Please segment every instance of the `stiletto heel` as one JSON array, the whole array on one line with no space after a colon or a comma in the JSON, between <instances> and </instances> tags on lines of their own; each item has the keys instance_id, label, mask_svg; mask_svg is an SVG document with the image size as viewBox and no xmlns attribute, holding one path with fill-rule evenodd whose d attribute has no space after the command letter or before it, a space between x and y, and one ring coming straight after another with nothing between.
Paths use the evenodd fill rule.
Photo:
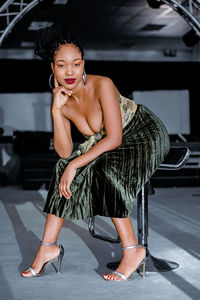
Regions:
<instances>
[{"instance_id":1,"label":"stiletto heel","mask_svg":"<svg viewBox=\"0 0 200 300\"><path fill-rule=\"evenodd\" d=\"M145 270L146 262L143 263L143 268L142 277L145 278L146 274Z\"/></svg>"},{"instance_id":2,"label":"stiletto heel","mask_svg":"<svg viewBox=\"0 0 200 300\"><path fill-rule=\"evenodd\" d=\"M45 243L41 241L40 240L40 244L43 245L48 245L48 246L52 245L56 245L59 246L60 250L59 255L56 257L44 263L39 273L36 273L32 267L31 265L28 269L32 274L32 276L28 276L28 277L21 275L21 276L25 278L29 278L41 276L44 274L50 264L52 264L57 258L58 260L58 275L60 275L60 272L62 260L64 256L64 249L62 245L60 244L58 245L57 242L53 243Z\"/></svg>"},{"instance_id":3,"label":"stiletto heel","mask_svg":"<svg viewBox=\"0 0 200 300\"><path fill-rule=\"evenodd\" d=\"M58 275L60 275L61 266L62 262L62 258L58 258Z\"/></svg>"},{"instance_id":4,"label":"stiletto heel","mask_svg":"<svg viewBox=\"0 0 200 300\"><path fill-rule=\"evenodd\" d=\"M146 263L148 259L145 252L145 257L139 264L134 272L128 277L121 273L117 271L114 271L108 274L114 274L122 278L121 279L121 280L112 279L108 279L104 277L105 280L110 281L118 281L116 282L123 281L128 281L132 279L133 274L137 271L140 266L142 266L142 278L145 278L146 272L145 274ZM121 249L126 250L128 250L129 249L141 247L146 248L142 245L132 245L130 246L124 247Z\"/></svg>"}]
</instances>

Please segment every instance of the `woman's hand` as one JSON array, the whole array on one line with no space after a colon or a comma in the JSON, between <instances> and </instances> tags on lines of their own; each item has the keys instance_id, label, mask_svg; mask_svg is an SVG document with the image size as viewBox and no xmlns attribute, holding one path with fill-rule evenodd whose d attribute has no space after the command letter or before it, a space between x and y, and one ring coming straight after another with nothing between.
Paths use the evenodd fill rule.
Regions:
<instances>
[{"instance_id":1,"label":"woman's hand","mask_svg":"<svg viewBox=\"0 0 200 300\"><path fill-rule=\"evenodd\" d=\"M64 196L67 199L69 199L72 195L70 188L72 181L74 178L76 174L76 168L75 168L71 165L69 163L63 174L61 177L59 187L59 193L60 197Z\"/></svg>"},{"instance_id":2,"label":"woman's hand","mask_svg":"<svg viewBox=\"0 0 200 300\"><path fill-rule=\"evenodd\" d=\"M69 96L71 96L73 92L71 91L73 90L69 90L62 86L59 86L57 79L56 79L54 75L54 84L55 88L53 90L53 104L52 108L55 109L61 109L63 105L67 102Z\"/></svg>"}]
</instances>

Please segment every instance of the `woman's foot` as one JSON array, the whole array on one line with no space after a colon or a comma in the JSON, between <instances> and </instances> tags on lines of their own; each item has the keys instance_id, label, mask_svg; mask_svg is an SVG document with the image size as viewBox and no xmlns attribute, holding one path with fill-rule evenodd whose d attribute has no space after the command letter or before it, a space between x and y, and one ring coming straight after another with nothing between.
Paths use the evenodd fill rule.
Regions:
<instances>
[{"instance_id":1,"label":"woman's foot","mask_svg":"<svg viewBox=\"0 0 200 300\"><path fill-rule=\"evenodd\" d=\"M135 272L142 261L145 257L146 255L146 251L144 247L139 247L135 248L123 250L123 254L122 259L116 271L126 276L126 278L129 278L133 272ZM121 281L123 280L121 276L119 276L116 274L114 274L111 272L112 273L104 274L104 279L108 280L112 280Z\"/></svg>"},{"instance_id":2,"label":"woman's foot","mask_svg":"<svg viewBox=\"0 0 200 300\"><path fill-rule=\"evenodd\" d=\"M33 262L31 266L36 273L37 274L39 273L44 263L58 256L60 252L60 248L58 246L54 245L49 246L45 245L40 245ZM32 277L32 274L28 268L20 274L24 277Z\"/></svg>"}]
</instances>

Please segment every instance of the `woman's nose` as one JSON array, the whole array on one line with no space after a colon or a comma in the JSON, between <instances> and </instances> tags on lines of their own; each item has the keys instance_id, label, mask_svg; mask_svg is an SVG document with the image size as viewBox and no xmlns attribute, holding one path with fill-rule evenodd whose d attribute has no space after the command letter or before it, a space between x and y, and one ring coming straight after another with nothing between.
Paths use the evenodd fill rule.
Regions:
<instances>
[{"instance_id":1,"label":"woman's nose","mask_svg":"<svg viewBox=\"0 0 200 300\"><path fill-rule=\"evenodd\" d=\"M66 75L72 75L73 73L73 69L71 67L67 67L66 70Z\"/></svg>"}]
</instances>

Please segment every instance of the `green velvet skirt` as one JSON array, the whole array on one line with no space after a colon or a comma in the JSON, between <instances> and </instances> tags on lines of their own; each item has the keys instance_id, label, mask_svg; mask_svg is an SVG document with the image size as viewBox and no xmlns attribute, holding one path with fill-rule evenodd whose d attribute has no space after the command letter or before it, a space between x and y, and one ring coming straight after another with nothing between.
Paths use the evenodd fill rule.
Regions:
<instances>
[{"instance_id":1,"label":"green velvet skirt","mask_svg":"<svg viewBox=\"0 0 200 300\"><path fill-rule=\"evenodd\" d=\"M66 167L69 162L79 155L74 151L71 156L66 159L59 159L54 170L45 205L43 211L66 219L83 219L97 215L122 218L129 217L133 207L133 202L142 187L150 178L168 153L170 145L167 130L159 118L143 105L138 104L136 112L133 118L123 130L123 135L122 144L118 147L110 151L105 152L87 165L78 169L75 177L72 182L71 187L72 197L68 199L59 196L58 187L60 178Z\"/></svg>"}]
</instances>

